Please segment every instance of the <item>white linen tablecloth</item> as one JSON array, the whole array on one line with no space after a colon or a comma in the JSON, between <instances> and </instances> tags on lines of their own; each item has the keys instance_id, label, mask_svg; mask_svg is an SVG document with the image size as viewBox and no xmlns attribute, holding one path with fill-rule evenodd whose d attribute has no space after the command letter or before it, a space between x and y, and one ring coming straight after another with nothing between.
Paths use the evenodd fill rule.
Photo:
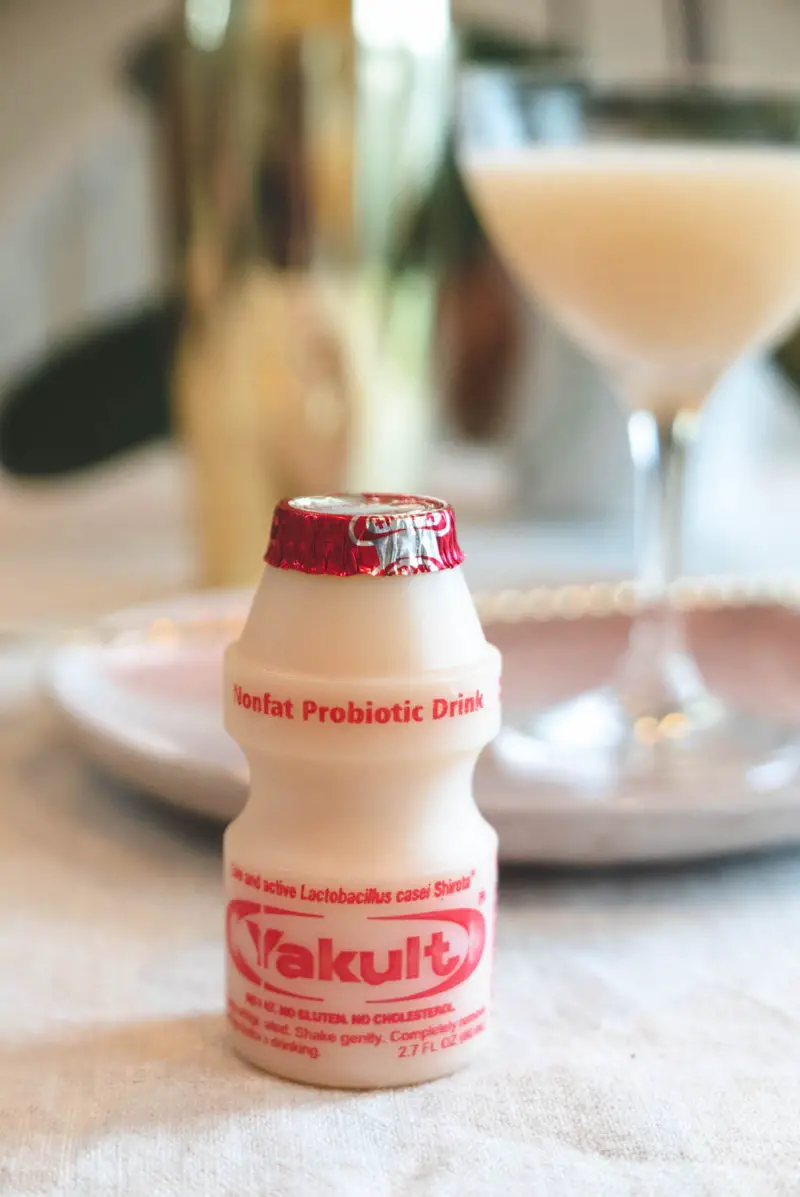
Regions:
<instances>
[{"instance_id":1,"label":"white linen tablecloth","mask_svg":"<svg viewBox=\"0 0 800 1197\"><path fill-rule=\"evenodd\" d=\"M413 1090L366 1094L314 1091L271 1079L241 1064L226 1047L222 1014L222 905L219 833L135 799L95 776L77 759L44 709L21 701L34 653L0 657L0 1086L0 1195L8 1197L460 1197L798 1197L800 1182L800 856L789 855L681 870L599 877L506 874L501 883L494 1039L481 1064L458 1076ZM0 617L13 622L79 615L188 584L192 558L183 488L168 455L159 451L59 494L0 493Z\"/></svg>"}]
</instances>

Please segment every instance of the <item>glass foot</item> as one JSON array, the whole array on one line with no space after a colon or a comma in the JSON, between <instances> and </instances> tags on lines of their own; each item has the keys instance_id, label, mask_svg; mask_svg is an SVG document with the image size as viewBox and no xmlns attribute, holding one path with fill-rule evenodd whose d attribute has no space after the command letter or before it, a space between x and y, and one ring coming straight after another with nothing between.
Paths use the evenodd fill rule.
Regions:
<instances>
[{"instance_id":1,"label":"glass foot","mask_svg":"<svg viewBox=\"0 0 800 1197\"><path fill-rule=\"evenodd\" d=\"M704 694L683 707L650 716L631 717L613 687L588 692L537 715L510 711L492 750L497 764L517 781L528 783L539 798L571 798L636 805L736 804L795 787L800 795L800 741L797 734L759 717L728 710L717 699Z\"/></svg>"}]
</instances>

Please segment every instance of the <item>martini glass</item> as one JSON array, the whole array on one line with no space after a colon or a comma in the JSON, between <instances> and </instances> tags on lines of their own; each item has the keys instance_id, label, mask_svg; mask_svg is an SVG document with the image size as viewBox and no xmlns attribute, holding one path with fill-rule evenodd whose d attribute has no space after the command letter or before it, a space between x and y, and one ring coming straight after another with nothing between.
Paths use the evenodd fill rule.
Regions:
<instances>
[{"instance_id":1,"label":"martini glass","mask_svg":"<svg viewBox=\"0 0 800 1197\"><path fill-rule=\"evenodd\" d=\"M638 614L615 682L545 712L510 710L494 752L501 765L517 776L575 794L620 801L696 801L700 794L734 802L786 788L797 782L800 753L785 732L768 720L728 709L706 686L688 647L680 615L670 601L670 589L680 571L684 464L704 402L722 375L740 356L769 347L800 318L800 108L797 97L692 80L620 87L581 83L513 68L468 69L461 79L459 154L464 175L484 228L511 272L603 369L627 409L630 447L635 467L638 538Z\"/></svg>"}]
</instances>

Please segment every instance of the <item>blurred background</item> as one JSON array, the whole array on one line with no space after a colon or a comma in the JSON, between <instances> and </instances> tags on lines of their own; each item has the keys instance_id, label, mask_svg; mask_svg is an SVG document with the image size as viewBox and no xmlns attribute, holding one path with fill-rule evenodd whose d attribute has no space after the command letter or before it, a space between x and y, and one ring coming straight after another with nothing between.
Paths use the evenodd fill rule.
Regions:
<instances>
[{"instance_id":1,"label":"blurred background","mask_svg":"<svg viewBox=\"0 0 800 1197\"><path fill-rule=\"evenodd\" d=\"M631 570L631 474L623 416L595 370L518 291L484 239L460 180L453 144L452 88L456 59L565 64L574 77L664 75L676 62L717 62L774 83L796 70L800 9L798 0L502 0L405 0L403 7L386 0L0 0L0 619L77 618L127 602L198 586L238 586L257 577L273 502L282 494L354 487L442 492L459 506L472 579L480 586L620 577ZM800 565L796 526L800 510L800 351L793 336L771 357L738 364L709 406L690 482L687 567L691 572L787 572Z\"/></svg>"}]
</instances>

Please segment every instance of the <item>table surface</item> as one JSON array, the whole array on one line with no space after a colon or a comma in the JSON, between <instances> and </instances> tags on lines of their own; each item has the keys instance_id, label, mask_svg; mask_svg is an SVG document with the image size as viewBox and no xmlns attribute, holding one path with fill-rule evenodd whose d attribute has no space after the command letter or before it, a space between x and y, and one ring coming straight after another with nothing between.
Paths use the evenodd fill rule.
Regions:
<instances>
[{"instance_id":1,"label":"table surface","mask_svg":"<svg viewBox=\"0 0 800 1197\"><path fill-rule=\"evenodd\" d=\"M502 1195L506 1197L796 1197L800 1192L800 1015L800 856L787 855L673 871L592 877L510 873L501 881L494 1038L482 1062L462 1075L413 1090L360 1094L316 1091L273 1080L242 1065L226 1047L222 1014L222 897L219 833L137 799L97 777L73 754L46 710L24 698L35 656L24 648L0 674L0 924L0 1195L308 1197L324 1194L373 1197ZM0 611L6 618L64 615L173 589L189 578L191 553L174 465L156 456L150 461L146 501L136 471L76 491L56 507L6 495L5 546L14 569L4 571ZM114 543L103 522L125 530ZM98 508L97 485L110 487Z\"/></svg>"},{"instance_id":2,"label":"table surface","mask_svg":"<svg viewBox=\"0 0 800 1197\"><path fill-rule=\"evenodd\" d=\"M800 1193L800 1084L797 999L800 994L800 859L790 856L644 875L571 878L514 873L501 878L495 1033L483 1062L458 1076L415 1089L361 1094L317 1091L274 1080L241 1064L226 1047L222 1013L221 871L218 833L134 799L86 772L44 714L29 710L0 728L0 944L4 963L0 1052L0 1193L22 1195L206 1195L305 1197L334 1193L357 1197L574 1196L787 1197Z\"/></svg>"}]
</instances>

